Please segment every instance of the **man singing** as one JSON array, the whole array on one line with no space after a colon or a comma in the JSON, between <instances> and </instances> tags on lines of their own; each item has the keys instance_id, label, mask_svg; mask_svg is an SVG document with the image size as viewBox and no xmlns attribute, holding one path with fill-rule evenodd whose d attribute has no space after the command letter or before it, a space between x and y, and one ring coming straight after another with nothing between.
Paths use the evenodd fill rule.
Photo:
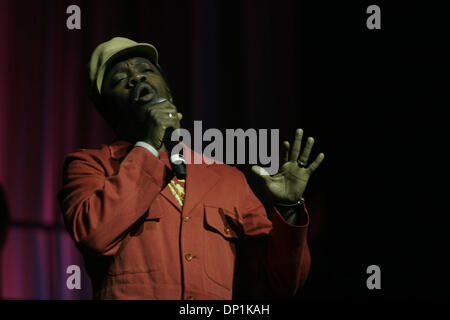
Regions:
<instances>
[{"instance_id":1,"label":"man singing","mask_svg":"<svg viewBox=\"0 0 450 320\"><path fill-rule=\"evenodd\" d=\"M259 166L252 166L253 172L261 177L271 197L273 204L270 221L262 204L250 189L243 174L236 168L220 163L185 164L185 176L174 174L174 164L169 160L166 130L180 128L181 115L175 106L165 77L158 63L158 52L154 46L117 37L99 45L92 54L89 66L90 97L99 112L112 127L118 137L112 144L96 149L77 151L67 157L63 174L63 186L58 195L67 229L83 256L92 281L94 299L216 299L282 297L294 295L306 279L310 265L310 256L306 238L309 219L302 196L312 172L318 168L324 157L321 152L311 164L307 164L314 140L309 137L301 151L302 130L298 129L292 146L284 141L279 172L271 176Z\"/></svg>"}]
</instances>

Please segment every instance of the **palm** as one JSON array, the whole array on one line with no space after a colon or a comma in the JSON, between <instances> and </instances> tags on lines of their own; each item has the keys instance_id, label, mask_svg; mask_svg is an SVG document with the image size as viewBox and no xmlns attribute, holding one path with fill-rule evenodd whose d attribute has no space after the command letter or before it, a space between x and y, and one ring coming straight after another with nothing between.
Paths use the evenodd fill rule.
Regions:
<instances>
[{"instance_id":1,"label":"palm","mask_svg":"<svg viewBox=\"0 0 450 320\"><path fill-rule=\"evenodd\" d=\"M295 163L291 162L287 162L281 167L279 172L274 175L269 177L267 183L266 181L266 186L275 198L280 199L288 200L289 202L293 202L299 199L302 195L306 187L307 183L309 179L309 174L306 169L300 167Z\"/></svg>"},{"instance_id":2,"label":"palm","mask_svg":"<svg viewBox=\"0 0 450 320\"><path fill-rule=\"evenodd\" d=\"M298 128L296 135L291 151L288 141L283 143L284 150L281 159L279 172L271 176L263 169L257 166L252 167L254 172L264 179L267 188L271 193L275 199L288 203L292 203L297 201L302 197L312 172L316 170L324 158L324 153L319 154L313 163L306 167L301 166L298 161L303 163L307 163L314 142L314 138L308 138L304 150L299 158L303 131Z\"/></svg>"}]
</instances>

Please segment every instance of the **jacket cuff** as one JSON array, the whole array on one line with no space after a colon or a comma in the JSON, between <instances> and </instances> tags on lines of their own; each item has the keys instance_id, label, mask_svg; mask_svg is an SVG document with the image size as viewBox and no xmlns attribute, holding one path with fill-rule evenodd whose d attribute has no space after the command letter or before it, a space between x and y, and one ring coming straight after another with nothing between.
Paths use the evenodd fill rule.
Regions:
<instances>
[{"instance_id":1,"label":"jacket cuff","mask_svg":"<svg viewBox=\"0 0 450 320\"><path fill-rule=\"evenodd\" d=\"M309 214L306 207L305 203L304 203L299 207L297 208L294 214L297 215L296 221L300 221L304 222L300 225L292 224L286 221L286 220L277 208L276 206L273 206L273 211L272 220L276 217L283 223L289 226L294 227L307 227L309 224Z\"/></svg>"},{"instance_id":2,"label":"jacket cuff","mask_svg":"<svg viewBox=\"0 0 450 320\"><path fill-rule=\"evenodd\" d=\"M143 147L135 147L129 152L127 157L124 161L128 162L132 165L142 169L142 171L148 175L152 179L154 183L162 188L165 184L165 178L166 172L164 163ZM121 163L124 165L124 162Z\"/></svg>"},{"instance_id":3,"label":"jacket cuff","mask_svg":"<svg viewBox=\"0 0 450 320\"><path fill-rule=\"evenodd\" d=\"M142 141L137 141L134 146L137 147L142 147L146 149L154 155L155 157L160 158L159 152L151 145L149 143Z\"/></svg>"},{"instance_id":4,"label":"jacket cuff","mask_svg":"<svg viewBox=\"0 0 450 320\"><path fill-rule=\"evenodd\" d=\"M287 222L278 210L274 206L273 210L272 219L273 230L272 231L274 234L276 239L282 239L282 242L294 244L294 245L301 242L305 239L307 232L309 224L309 215L305 207L301 210L295 214L301 214L306 215L302 219L307 222L302 225L294 225Z\"/></svg>"}]
</instances>

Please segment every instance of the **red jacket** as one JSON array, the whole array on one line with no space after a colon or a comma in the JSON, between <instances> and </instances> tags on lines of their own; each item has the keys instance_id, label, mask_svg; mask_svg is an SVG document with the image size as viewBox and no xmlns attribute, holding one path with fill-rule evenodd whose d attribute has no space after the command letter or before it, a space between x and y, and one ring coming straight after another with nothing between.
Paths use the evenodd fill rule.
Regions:
<instances>
[{"instance_id":1,"label":"red jacket","mask_svg":"<svg viewBox=\"0 0 450 320\"><path fill-rule=\"evenodd\" d=\"M277 296L293 295L306 279L310 265L310 257L306 239L309 218L306 209L301 209L307 224L300 226L294 226L286 222L277 210L273 208L272 221L268 219L265 209L249 187L243 174L235 168L224 164L187 164L186 195L183 210L179 207L167 184L171 176L169 169L158 159L143 147L132 147L128 142L117 141L93 150L82 150L68 156L64 170L63 187L58 195L66 227L85 258L86 267L93 283L94 298L101 299L229 299L239 297L251 298L264 293Z\"/></svg>"}]
</instances>

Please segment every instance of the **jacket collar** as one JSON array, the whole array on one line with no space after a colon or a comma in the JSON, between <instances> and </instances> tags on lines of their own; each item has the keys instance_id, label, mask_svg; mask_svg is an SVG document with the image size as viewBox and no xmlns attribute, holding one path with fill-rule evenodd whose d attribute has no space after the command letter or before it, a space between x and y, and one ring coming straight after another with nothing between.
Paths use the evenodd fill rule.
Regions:
<instances>
[{"instance_id":1,"label":"jacket collar","mask_svg":"<svg viewBox=\"0 0 450 320\"><path fill-rule=\"evenodd\" d=\"M184 145L185 155L187 151L191 153L191 164L187 164L186 168L187 172L186 196L183 210L184 214L188 214L191 210L197 206L203 198L219 181L219 175L212 171L206 173L200 168L206 165L209 166L213 164L213 161L204 162L203 160L201 164L195 164L194 159L198 160L203 159L201 154L198 153ZM131 150L132 144L127 141L116 140L108 146L110 150L111 156L114 159L121 160ZM163 196L176 207L180 209L172 195L168 185L162 191Z\"/></svg>"},{"instance_id":2,"label":"jacket collar","mask_svg":"<svg viewBox=\"0 0 450 320\"><path fill-rule=\"evenodd\" d=\"M114 160L119 160L126 156L131 150L133 146L130 142L122 140L115 140L108 146L110 151L111 158L116 159ZM184 145L183 146L185 154L190 153L191 155L191 164L202 164L208 166L212 165L215 162L211 159L203 156L182 143L183 142L179 142ZM204 162L203 158L207 158L209 161Z\"/></svg>"}]
</instances>

